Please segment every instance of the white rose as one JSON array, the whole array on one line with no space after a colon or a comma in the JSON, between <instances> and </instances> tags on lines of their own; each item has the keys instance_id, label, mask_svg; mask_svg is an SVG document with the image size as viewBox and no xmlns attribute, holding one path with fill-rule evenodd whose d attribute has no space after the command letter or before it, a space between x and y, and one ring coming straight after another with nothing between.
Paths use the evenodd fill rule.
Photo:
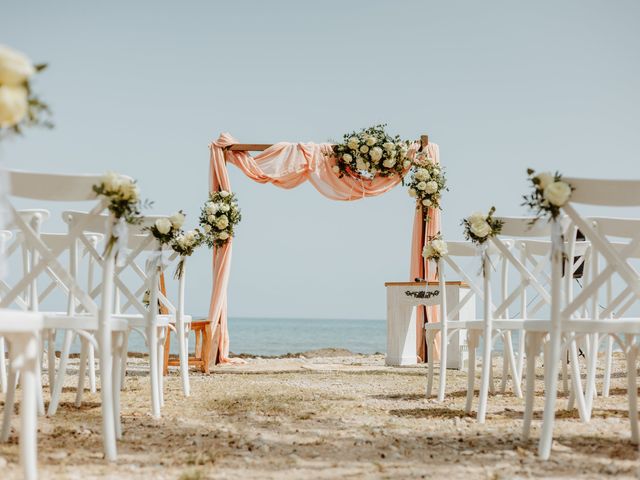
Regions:
<instances>
[{"instance_id":1,"label":"white rose","mask_svg":"<svg viewBox=\"0 0 640 480\"><path fill-rule=\"evenodd\" d=\"M229 225L229 221L227 216L226 215L222 215L218 217L217 217L215 221L215 224L217 228L221 230L225 229Z\"/></svg>"},{"instance_id":2,"label":"white rose","mask_svg":"<svg viewBox=\"0 0 640 480\"><path fill-rule=\"evenodd\" d=\"M395 144L391 142L386 142L383 144L383 148L387 151L390 151L395 150Z\"/></svg>"},{"instance_id":3,"label":"white rose","mask_svg":"<svg viewBox=\"0 0 640 480\"><path fill-rule=\"evenodd\" d=\"M543 190L550 184L554 182L554 176L549 172L544 172L539 174L534 178L537 178L539 182L537 186L538 189Z\"/></svg>"},{"instance_id":4,"label":"white rose","mask_svg":"<svg viewBox=\"0 0 640 480\"><path fill-rule=\"evenodd\" d=\"M174 228L179 229L183 226L185 220L185 216L182 212L178 212L169 217L169 218Z\"/></svg>"},{"instance_id":5,"label":"white rose","mask_svg":"<svg viewBox=\"0 0 640 480\"><path fill-rule=\"evenodd\" d=\"M476 211L471 214L467 219L470 224L481 222L486 220L486 214L482 213L483 212Z\"/></svg>"},{"instance_id":6,"label":"white rose","mask_svg":"<svg viewBox=\"0 0 640 480\"><path fill-rule=\"evenodd\" d=\"M350 137L347 143L348 147L353 150L354 150L358 149L359 145L359 141L357 137Z\"/></svg>"},{"instance_id":7,"label":"white rose","mask_svg":"<svg viewBox=\"0 0 640 480\"><path fill-rule=\"evenodd\" d=\"M119 188L122 198L126 200L135 201L139 198L139 191L137 186L133 180L124 178L121 180L121 184Z\"/></svg>"},{"instance_id":8,"label":"white rose","mask_svg":"<svg viewBox=\"0 0 640 480\"><path fill-rule=\"evenodd\" d=\"M169 218L160 218L155 221L155 226L159 233L163 234L167 234L171 231L172 225L172 223Z\"/></svg>"},{"instance_id":9,"label":"white rose","mask_svg":"<svg viewBox=\"0 0 640 480\"><path fill-rule=\"evenodd\" d=\"M229 234L225 231L218 233L218 238L222 240L225 240L229 238Z\"/></svg>"},{"instance_id":10,"label":"white rose","mask_svg":"<svg viewBox=\"0 0 640 480\"><path fill-rule=\"evenodd\" d=\"M403 163L403 168L407 169L411 166L411 162L409 160L405 160Z\"/></svg>"},{"instance_id":11,"label":"white rose","mask_svg":"<svg viewBox=\"0 0 640 480\"><path fill-rule=\"evenodd\" d=\"M428 170L424 168L418 168L414 176L417 180L421 181L428 180L430 177Z\"/></svg>"},{"instance_id":12,"label":"white rose","mask_svg":"<svg viewBox=\"0 0 640 480\"><path fill-rule=\"evenodd\" d=\"M367 162L366 162L361 158L357 158L356 161L356 168L359 170L367 170Z\"/></svg>"},{"instance_id":13,"label":"white rose","mask_svg":"<svg viewBox=\"0 0 640 480\"><path fill-rule=\"evenodd\" d=\"M213 215L211 214L207 216L207 218L208 222L213 223L214 223L216 219L215 215Z\"/></svg>"},{"instance_id":14,"label":"white rose","mask_svg":"<svg viewBox=\"0 0 640 480\"><path fill-rule=\"evenodd\" d=\"M118 191L120 188L122 180L122 177L118 174L114 172L107 172L102 176L101 182L106 190L111 191Z\"/></svg>"},{"instance_id":15,"label":"white rose","mask_svg":"<svg viewBox=\"0 0 640 480\"><path fill-rule=\"evenodd\" d=\"M338 165L334 165L332 168L332 169L335 174L339 174L340 173L340 169Z\"/></svg>"},{"instance_id":16,"label":"white rose","mask_svg":"<svg viewBox=\"0 0 640 480\"><path fill-rule=\"evenodd\" d=\"M383 166L385 166L387 168L392 168L395 166L396 162L396 160L392 158L391 158L383 161Z\"/></svg>"},{"instance_id":17,"label":"white rose","mask_svg":"<svg viewBox=\"0 0 640 480\"><path fill-rule=\"evenodd\" d=\"M0 84L14 86L23 84L29 77L35 73L35 68L29 59L23 54L0 44Z\"/></svg>"},{"instance_id":18,"label":"white rose","mask_svg":"<svg viewBox=\"0 0 640 480\"><path fill-rule=\"evenodd\" d=\"M448 253L448 249L447 245L445 241L440 239L436 239L431 242L431 244L432 248L441 256L445 255Z\"/></svg>"},{"instance_id":19,"label":"white rose","mask_svg":"<svg viewBox=\"0 0 640 480\"><path fill-rule=\"evenodd\" d=\"M571 194L571 187L566 183L562 181L557 181L548 185L544 190L543 195L546 200L551 204L559 207L564 205L568 201Z\"/></svg>"},{"instance_id":20,"label":"white rose","mask_svg":"<svg viewBox=\"0 0 640 480\"><path fill-rule=\"evenodd\" d=\"M414 199L417 195L417 191L415 189L411 188L408 191L410 197L414 197Z\"/></svg>"},{"instance_id":21,"label":"white rose","mask_svg":"<svg viewBox=\"0 0 640 480\"><path fill-rule=\"evenodd\" d=\"M353 157L349 154L344 154L342 157L342 158L345 162L349 164L353 161Z\"/></svg>"},{"instance_id":22,"label":"white rose","mask_svg":"<svg viewBox=\"0 0 640 480\"><path fill-rule=\"evenodd\" d=\"M366 145L362 145L359 150L360 150L361 153L367 153L369 151L369 147Z\"/></svg>"},{"instance_id":23,"label":"white rose","mask_svg":"<svg viewBox=\"0 0 640 480\"><path fill-rule=\"evenodd\" d=\"M206 233L210 233L212 229L212 228L209 224L205 224L204 227L203 227Z\"/></svg>"},{"instance_id":24,"label":"white rose","mask_svg":"<svg viewBox=\"0 0 640 480\"><path fill-rule=\"evenodd\" d=\"M229 211L230 210L230 206L227 204L221 204L219 208L220 211L225 213Z\"/></svg>"},{"instance_id":25,"label":"white rose","mask_svg":"<svg viewBox=\"0 0 640 480\"><path fill-rule=\"evenodd\" d=\"M225 198L229 196L230 194L229 192L225 190L221 190L219 193L219 195L223 198Z\"/></svg>"},{"instance_id":26,"label":"white rose","mask_svg":"<svg viewBox=\"0 0 640 480\"><path fill-rule=\"evenodd\" d=\"M366 140L366 144L371 147L377 143L377 138L373 136L369 136Z\"/></svg>"},{"instance_id":27,"label":"white rose","mask_svg":"<svg viewBox=\"0 0 640 480\"><path fill-rule=\"evenodd\" d=\"M425 189L426 193L431 194L432 194L438 191L438 186L437 182L433 181L430 181L426 183L426 187Z\"/></svg>"},{"instance_id":28,"label":"white rose","mask_svg":"<svg viewBox=\"0 0 640 480\"><path fill-rule=\"evenodd\" d=\"M205 207L205 211L210 214L213 214L217 212L218 208L217 204L213 202L207 202L206 206Z\"/></svg>"},{"instance_id":29,"label":"white rose","mask_svg":"<svg viewBox=\"0 0 640 480\"><path fill-rule=\"evenodd\" d=\"M432 205L432 201L428 199L424 199L422 202L423 207L424 206L429 207Z\"/></svg>"},{"instance_id":30,"label":"white rose","mask_svg":"<svg viewBox=\"0 0 640 480\"><path fill-rule=\"evenodd\" d=\"M481 220L473 223L469 226L472 233L476 236L480 238L485 238L491 232L491 228L489 224L485 220Z\"/></svg>"},{"instance_id":31,"label":"white rose","mask_svg":"<svg viewBox=\"0 0 640 480\"><path fill-rule=\"evenodd\" d=\"M371 149L370 154L371 159L375 162L380 160L381 159L383 154L383 150L379 147L375 147Z\"/></svg>"},{"instance_id":32,"label":"white rose","mask_svg":"<svg viewBox=\"0 0 640 480\"><path fill-rule=\"evenodd\" d=\"M430 242L429 244L425 245L423 249L422 256L427 259L429 259L433 257L436 252Z\"/></svg>"},{"instance_id":33,"label":"white rose","mask_svg":"<svg viewBox=\"0 0 640 480\"><path fill-rule=\"evenodd\" d=\"M427 183L423 181L417 184L416 187L418 190L425 191L427 187Z\"/></svg>"},{"instance_id":34,"label":"white rose","mask_svg":"<svg viewBox=\"0 0 640 480\"><path fill-rule=\"evenodd\" d=\"M24 119L28 111L27 91L24 87L4 85L0 87L0 128L7 128L15 126Z\"/></svg>"},{"instance_id":35,"label":"white rose","mask_svg":"<svg viewBox=\"0 0 640 480\"><path fill-rule=\"evenodd\" d=\"M190 230L184 234L184 238L190 243L193 243L195 240L197 236L197 231L195 230Z\"/></svg>"}]
</instances>

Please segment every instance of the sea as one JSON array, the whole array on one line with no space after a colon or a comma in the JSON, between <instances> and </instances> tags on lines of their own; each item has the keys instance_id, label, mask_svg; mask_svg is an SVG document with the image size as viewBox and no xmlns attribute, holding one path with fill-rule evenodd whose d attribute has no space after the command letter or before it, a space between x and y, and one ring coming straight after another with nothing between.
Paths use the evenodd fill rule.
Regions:
<instances>
[{"instance_id":1,"label":"sea","mask_svg":"<svg viewBox=\"0 0 640 480\"><path fill-rule=\"evenodd\" d=\"M347 349L354 353L370 354L379 352L383 353L386 349L386 320L354 319L313 319L291 318L230 318L228 322L230 342L230 351L234 354L249 354L261 356L273 356L291 353L300 353L323 348L336 348ZM147 352L143 336L134 331L129 337L129 352ZM79 342L76 338L71 351L75 353L79 352ZM172 338L171 353L177 353L177 343ZM190 352L194 349L195 341L194 334L190 336ZM62 335L57 335L57 348L62 348ZM195 315L194 319L203 318Z\"/></svg>"}]
</instances>

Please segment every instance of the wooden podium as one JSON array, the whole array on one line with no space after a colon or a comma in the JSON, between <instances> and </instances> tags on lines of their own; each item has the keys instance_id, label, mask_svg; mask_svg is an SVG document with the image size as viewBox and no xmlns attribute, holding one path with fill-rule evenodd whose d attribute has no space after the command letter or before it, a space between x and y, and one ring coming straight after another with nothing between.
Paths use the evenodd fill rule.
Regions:
<instances>
[{"instance_id":1,"label":"wooden podium","mask_svg":"<svg viewBox=\"0 0 640 480\"><path fill-rule=\"evenodd\" d=\"M440 301L439 282L429 282L428 286L423 282L386 282L385 286L387 290L387 339L386 364L392 366L416 365L418 360L417 351L416 305L438 305ZM467 358L466 331L460 330L453 334L450 340L447 358L447 368L458 369L464 368ZM446 282L447 311L451 311L469 294L469 288L464 282ZM471 297L466 303L450 321L461 320L472 320L476 318L475 297Z\"/></svg>"}]
</instances>

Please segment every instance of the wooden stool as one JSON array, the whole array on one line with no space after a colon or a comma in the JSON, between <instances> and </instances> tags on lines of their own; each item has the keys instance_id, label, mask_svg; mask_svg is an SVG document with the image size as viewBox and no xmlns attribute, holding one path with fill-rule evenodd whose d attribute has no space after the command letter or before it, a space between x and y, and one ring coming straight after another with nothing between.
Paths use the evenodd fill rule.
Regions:
<instances>
[{"instance_id":1,"label":"wooden stool","mask_svg":"<svg viewBox=\"0 0 640 480\"><path fill-rule=\"evenodd\" d=\"M193 357L189 355L188 362L190 366L197 366L201 372L208 373L209 369L211 353L211 334L210 323L207 319L200 321L195 321L191 323L191 329L195 334L195 353ZM169 366L179 366L179 358L175 355L169 355L170 347L170 328L167 328L165 345L164 366L164 374L167 375Z\"/></svg>"}]
</instances>

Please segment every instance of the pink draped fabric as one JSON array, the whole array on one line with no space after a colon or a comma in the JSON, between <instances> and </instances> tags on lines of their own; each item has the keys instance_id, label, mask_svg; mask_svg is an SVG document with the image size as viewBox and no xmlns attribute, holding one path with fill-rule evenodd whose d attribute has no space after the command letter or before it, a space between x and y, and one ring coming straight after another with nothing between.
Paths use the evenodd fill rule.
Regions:
<instances>
[{"instance_id":1,"label":"pink draped fabric","mask_svg":"<svg viewBox=\"0 0 640 480\"><path fill-rule=\"evenodd\" d=\"M441 215L439 209L429 208L427 212L428 221L425 221L422 205L415 211L411 252L411 280L422 277L428 281L437 281L437 270L422 257L423 247L427 239L434 236L440 232ZM424 326L425 322L439 322L439 307L423 307L416 310L417 347L416 351L420 361L426 361L426 347ZM439 148L437 144L429 143L427 147L428 154L436 163L440 163L439 156ZM439 357L439 345L436 340L435 359Z\"/></svg>"},{"instance_id":2,"label":"pink draped fabric","mask_svg":"<svg viewBox=\"0 0 640 480\"><path fill-rule=\"evenodd\" d=\"M225 148L240 142L227 133L223 133L216 141L210 144L210 191L216 191L220 189L231 190L225 161L234 165L244 172L249 178L259 183L270 183L281 188L291 189L308 180L323 195L333 200L350 201L385 193L402 181L399 176L389 177L377 177L372 180L359 180L346 176L339 178L332 170L334 162L329 155L332 150L330 144L301 143L282 142L273 145L264 151L254 156L242 151L232 151ZM229 362L229 341L227 327L227 288L230 269L232 239L224 247L214 249L213 269L214 281L209 314L209 319L216 334L213 338L218 338L218 344L213 346L212 351L215 355L216 363ZM416 244L416 227L414 223L414 244L412 248L412 265L423 265L415 271L424 272L424 263L421 256L422 246ZM417 144L409 150L409 155L414 156ZM433 218L438 220L439 227L439 213L433 212ZM412 266L412 276L422 276L422 273L414 275ZM417 225L420 230L424 230L424 226ZM437 146L433 146L434 150L437 155Z\"/></svg>"}]
</instances>

